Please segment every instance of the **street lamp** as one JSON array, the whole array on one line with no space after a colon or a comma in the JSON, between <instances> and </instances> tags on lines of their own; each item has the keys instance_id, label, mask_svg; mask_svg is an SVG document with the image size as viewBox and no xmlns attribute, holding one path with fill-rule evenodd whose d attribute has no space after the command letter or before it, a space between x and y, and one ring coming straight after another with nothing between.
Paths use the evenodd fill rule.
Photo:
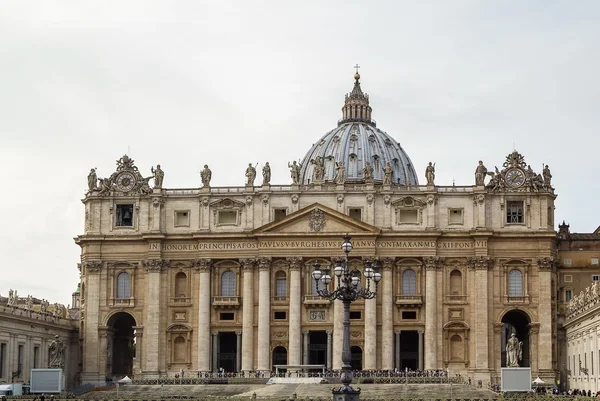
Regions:
<instances>
[{"instance_id":1,"label":"street lamp","mask_svg":"<svg viewBox=\"0 0 600 401\"><path fill-rule=\"evenodd\" d=\"M377 286L382 277L378 270L376 263L366 262L364 272L366 286L359 286L360 278L352 275L349 269L349 254L353 248L350 235L345 235L343 243L341 247L345 254L345 259L334 268L334 274L337 280L336 290L330 291L328 287L333 278L320 270L320 265L315 262L312 276L315 280L318 296L332 300L340 300L343 304L343 336L342 359L341 388L332 390L333 401L352 401L359 400L360 389L351 388L352 376L350 342L350 304L360 298L371 299L376 298ZM373 291L370 290L373 281Z\"/></svg>"}]
</instances>

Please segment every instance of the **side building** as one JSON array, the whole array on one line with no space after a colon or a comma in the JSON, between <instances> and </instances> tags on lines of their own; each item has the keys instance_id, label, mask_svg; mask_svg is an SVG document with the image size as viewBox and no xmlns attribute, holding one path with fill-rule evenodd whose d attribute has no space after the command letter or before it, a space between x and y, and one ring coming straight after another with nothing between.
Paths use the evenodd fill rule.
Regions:
<instances>
[{"instance_id":1,"label":"side building","mask_svg":"<svg viewBox=\"0 0 600 401\"><path fill-rule=\"evenodd\" d=\"M502 167L490 174L475 155L475 185L443 186L435 184L435 163L426 166L426 185L419 185L415 167L398 142L374 124L369 97L362 92L357 73L352 92L346 95L339 125L317 140L300 163L289 163L292 185L271 185L268 162L262 168L262 181L255 185L257 171L248 165L245 185L238 187L212 187L210 167L204 165L201 188L169 189L163 186L164 172L157 166L152 189L131 158L123 155L112 175L97 181L96 170L90 171L85 204L84 233L74 240L81 248L81 297L82 379L87 382L103 381L105 377L132 375L136 378L159 378L184 370L202 373L223 369L230 372L272 372L274 365L320 364L337 371L341 366L342 330L341 304L319 298L311 275L315 262L330 270L344 255L340 248L345 233L353 238L350 265L354 275L362 279L365 263L376 261L382 274L377 299L356 301L351 310L351 343L353 367L360 370L446 369L485 382L497 382L505 362L506 341L515 332L524 347L521 366L531 366L534 374L552 383L557 374L556 324L557 314L557 237L554 228L554 194L547 165L542 174L535 173L517 150L495 162Z\"/></svg>"},{"instance_id":2,"label":"side building","mask_svg":"<svg viewBox=\"0 0 600 401\"><path fill-rule=\"evenodd\" d=\"M600 390L600 313L600 232L600 226L594 233L570 233L568 225L563 222L559 227L559 252L560 260L559 281L559 314L558 319L559 341L558 353L561 383L566 383L570 389L590 390L595 393Z\"/></svg>"},{"instance_id":3,"label":"side building","mask_svg":"<svg viewBox=\"0 0 600 401\"><path fill-rule=\"evenodd\" d=\"M79 314L79 291L72 294L73 307L69 308L57 303L51 305L47 300L34 298L30 295L26 297L19 297L16 291L11 289L7 297L0 296L0 383L29 383L31 369L62 367L67 390L78 385L80 368L78 324ZM60 356L53 357L52 345L58 341L64 346Z\"/></svg>"}]
</instances>

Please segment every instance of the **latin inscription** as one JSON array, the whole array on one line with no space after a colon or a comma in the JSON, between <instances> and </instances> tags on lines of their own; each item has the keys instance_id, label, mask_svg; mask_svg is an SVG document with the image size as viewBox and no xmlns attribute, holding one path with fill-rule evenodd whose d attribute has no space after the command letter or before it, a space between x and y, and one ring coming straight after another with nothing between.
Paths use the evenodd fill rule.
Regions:
<instances>
[{"instance_id":1,"label":"latin inscription","mask_svg":"<svg viewBox=\"0 0 600 401\"><path fill-rule=\"evenodd\" d=\"M340 245L340 241L334 241L318 240L316 241L275 241L253 242L224 243L214 242L206 242L195 244L161 244L155 243L149 244L149 250L176 251L194 251L217 250L243 250L276 249L283 248L287 249L302 248L338 248ZM388 248L421 249L467 249L487 247L487 240L465 241L446 241L442 242L430 241L385 241L363 240L357 240L352 242L355 248L379 248L384 249Z\"/></svg>"}]
</instances>

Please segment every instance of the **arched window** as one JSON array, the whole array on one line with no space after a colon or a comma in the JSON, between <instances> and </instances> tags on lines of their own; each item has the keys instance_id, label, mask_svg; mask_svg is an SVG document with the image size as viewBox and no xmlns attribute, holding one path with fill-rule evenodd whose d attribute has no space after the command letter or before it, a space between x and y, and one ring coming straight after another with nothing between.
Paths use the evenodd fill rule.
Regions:
<instances>
[{"instance_id":1,"label":"arched window","mask_svg":"<svg viewBox=\"0 0 600 401\"><path fill-rule=\"evenodd\" d=\"M276 274L276 292L275 296L282 297L286 297L287 295L287 286L286 273L283 271L278 271Z\"/></svg>"},{"instance_id":2,"label":"arched window","mask_svg":"<svg viewBox=\"0 0 600 401\"><path fill-rule=\"evenodd\" d=\"M184 337L180 336L179 336L175 338L174 343L174 362L180 362L178 363L186 362L186 341Z\"/></svg>"},{"instance_id":3,"label":"arched window","mask_svg":"<svg viewBox=\"0 0 600 401\"><path fill-rule=\"evenodd\" d=\"M453 270L450 274L450 295L462 295L462 273L458 270Z\"/></svg>"},{"instance_id":4,"label":"arched window","mask_svg":"<svg viewBox=\"0 0 600 401\"><path fill-rule=\"evenodd\" d=\"M416 274L414 270L410 269L405 269L402 274L402 295L416 295Z\"/></svg>"},{"instance_id":5,"label":"arched window","mask_svg":"<svg viewBox=\"0 0 600 401\"><path fill-rule=\"evenodd\" d=\"M186 286L187 278L186 274L182 272L178 272L175 276L175 297L185 298L187 293L186 289L187 285Z\"/></svg>"},{"instance_id":6,"label":"arched window","mask_svg":"<svg viewBox=\"0 0 600 401\"><path fill-rule=\"evenodd\" d=\"M523 286L522 273L519 269L514 269L509 272L508 279L508 295L512 297L519 297L523 296Z\"/></svg>"},{"instance_id":7,"label":"arched window","mask_svg":"<svg viewBox=\"0 0 600 401\"><path fill-rule=\"evenodd\" d=\"M130 297L130 275L125 272L121 272L117 277L117 299L128 298Z\"/></svg>"},{"instance_id":8,"label":"arched window","mask_svg":"<svg viewBox=\"0 0 600 401\"><path fill-rule=\"evenodd\" d=\"M221 296L235 296L235 273L231 271L227 271L222 274L221 281Z\"/></svg>"}]
</instances>

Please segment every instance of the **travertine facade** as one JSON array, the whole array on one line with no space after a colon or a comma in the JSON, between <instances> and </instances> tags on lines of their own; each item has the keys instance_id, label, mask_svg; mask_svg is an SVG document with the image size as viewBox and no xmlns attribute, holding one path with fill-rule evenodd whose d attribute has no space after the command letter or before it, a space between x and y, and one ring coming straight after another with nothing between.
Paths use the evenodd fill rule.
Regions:
<instances>
[{"instance_id":1,"label":"travertine facade","mask_svg":"<svg viewBox=\"0 0 600 401\"><path fill-rule=\"evenodd\" d=\"M352 304L351 343L355 369L447 369L479 380L496 381L504 362L503 348L512 331L524 342L523 364L545 380L554 380L557 369L556 326L557 239L553 220L555 196L548 173L536 175L517 151L493 161L503 167L490 174L474 156L477 183L490 176L487 185L436 186L434 162L427 168L427 186L418 186L416 170L407 155L391 137L375 127L367 96L361 92L358 73L353 91L345 99L343 120L310 149L301 166L290 164L293 184L233 187L211 187L211 170L205 165L201 183L190 183L191 189L168 189L168 170L153 190L128 156L119 159L116 172L96 185L94 173L85 200L85 231L76 240L82 251L82 299L83 381L95 381L126 374L141 378L153 378L181 371L206 372L221 369L238 372L272 371L274 365L322 364L334 370L341 367L342 305L316 296L311 272L316 261L326 268L343 256L340 247L344 233L351 235L354 247L349 259L353 271L360 277L365 260L377 260L383 276L376 299Z\"/></svg>"}]
</instances>

